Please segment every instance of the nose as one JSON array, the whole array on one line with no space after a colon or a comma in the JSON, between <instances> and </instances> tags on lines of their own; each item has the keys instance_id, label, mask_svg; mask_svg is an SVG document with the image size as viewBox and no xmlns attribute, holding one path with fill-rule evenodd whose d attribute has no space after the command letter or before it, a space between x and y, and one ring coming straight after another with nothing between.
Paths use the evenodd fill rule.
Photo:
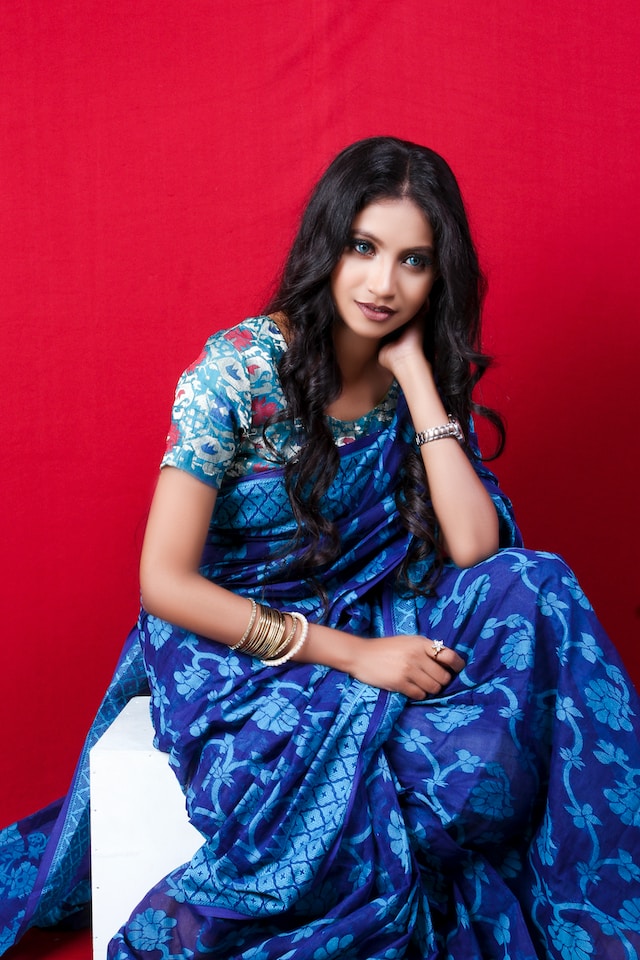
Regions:
<instances>
[{"instance_id":1,"label":"nose","mask_svg":"<svg viewBox=\"0 0 640 960\"><path fill-rule=\"evenodd\" d=\"M379 256L372 259L368 280L368 287L371 294L376 297L381 298L389 298L395 293L395 265L392 259L383 256Z\"/></svg>"}]
</instances>

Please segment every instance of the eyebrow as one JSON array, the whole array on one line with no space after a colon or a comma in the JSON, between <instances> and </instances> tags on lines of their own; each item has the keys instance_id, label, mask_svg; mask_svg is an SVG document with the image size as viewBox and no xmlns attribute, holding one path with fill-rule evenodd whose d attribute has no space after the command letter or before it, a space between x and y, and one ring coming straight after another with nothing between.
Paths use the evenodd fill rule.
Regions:
<instances>
[{"instance_id":1,"label":"eyebrow","mask_svg":"<svg viewBox=\"0 0 640 960\"><path fill-rule=\"evenodd\" d=\"M408 247L400 251L401 255L405 255L409 253L418 253L430 255L435 255L435 251L433 247L429 245L418 245L416 246ZM380 240L373 234L365 230L357 229L352 231L352 237L360 236L377 244L380 245Z\"/></svg>"}]
</instances>

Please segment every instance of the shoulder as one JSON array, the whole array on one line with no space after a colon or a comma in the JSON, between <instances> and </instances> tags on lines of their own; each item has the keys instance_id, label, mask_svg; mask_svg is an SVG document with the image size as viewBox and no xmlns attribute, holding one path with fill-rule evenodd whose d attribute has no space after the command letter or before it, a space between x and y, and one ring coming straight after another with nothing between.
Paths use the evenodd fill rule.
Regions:
<instances>
[{"instance_id":1,"label":"shoulder","mask_svg":"<svg viewBox=\"0 0 640 960\"><path fill-rule=\"evenodd\" d=\"M255 397L270 397L278 392L278 362L286 348L286 342L277 324L267 315L247 319L230 328L217 331L208 338L200 355L182 374L176 392L176 402L180 404L195 404L219 415L219 407L233 407L245 426L248 426Z\"/></svg>"},{"instance_id":2,"label":"shoulder","mask_svg":"<svg viewBox=\"0 0 640 960\"><path fill-rule=\"evenodd\" d=\"M205 360L213 362L219 357L235 357L247 367L252 361L267 360L276 363L286 348L284 338L276 322L270 316L258 316L246 319L232 327L215 332L207 340L200 361Z\"/></svg>"}]
</instances>

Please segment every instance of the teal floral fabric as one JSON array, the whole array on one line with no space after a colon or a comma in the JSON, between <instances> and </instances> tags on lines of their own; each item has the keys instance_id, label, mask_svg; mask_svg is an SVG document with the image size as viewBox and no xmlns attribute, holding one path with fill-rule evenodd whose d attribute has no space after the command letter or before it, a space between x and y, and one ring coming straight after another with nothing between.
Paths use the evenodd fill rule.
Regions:
<instances>
[{"instance_id":1,"label":"teal floral fabric","mask_svg":"<svg viewBox=\"0 0 640 960\"><path fill-rule=\"evenodd\" d=\"M282 332L270 316L250 318L230 329L217 332L208 339L198 359L184 371L177 385L166 451L161 466L174 466L191 473L203 482L219 488L224 480L270 469L296 455L299 449L295 431L290 424L283 422L270 424L265 437L264 426L267 420L284 409L285 401L276 366L287 348ZM388 394L370 413L355 421L344 421L328 418L337 445L342 446L392 422L398 395L398 384L394 382Z\"/></svg>"}]
</instances>

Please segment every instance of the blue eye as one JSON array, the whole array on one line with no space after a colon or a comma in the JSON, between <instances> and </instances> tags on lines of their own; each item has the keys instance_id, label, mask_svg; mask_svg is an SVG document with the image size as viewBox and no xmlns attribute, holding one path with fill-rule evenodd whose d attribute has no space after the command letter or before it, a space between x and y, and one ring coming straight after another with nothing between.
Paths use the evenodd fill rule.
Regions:
<instances>
[{"instance_id":1,"label":"blue eye","mask_svg":"<svg viewBox=\"0 0 640 960\"><path fill-rule=\"evenodd\" d=\"M426 257L415 254L410 254L405 259L405 263L412 268L421 270L431 266L431 261Z\"/></svg>"},{"instance_id":2,"label":"blue eye","mask_svg":"<svg viewBox=\"0 0 640 960\"><path fill-rule=\"evenodd\" d=\"M370 242L368 240L353 238L350 243L350 248L354 250L357 253L364 256L371 253L373 248Z\"/></svg>"}]
</instances>

